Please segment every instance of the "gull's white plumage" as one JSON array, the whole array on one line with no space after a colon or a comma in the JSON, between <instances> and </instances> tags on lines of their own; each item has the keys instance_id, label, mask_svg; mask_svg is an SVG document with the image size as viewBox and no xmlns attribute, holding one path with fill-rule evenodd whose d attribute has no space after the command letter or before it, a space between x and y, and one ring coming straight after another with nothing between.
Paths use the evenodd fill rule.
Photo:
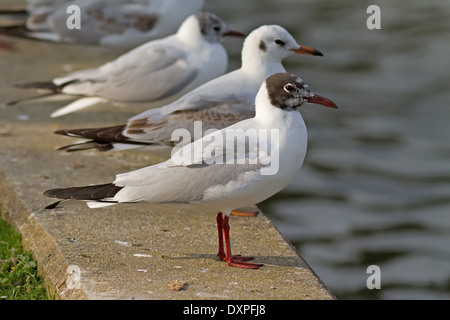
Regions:
<instances>
[{"instance_id":1,"label":"gull's white plumage","mask_svg":"<svg viewBox=\"0 0 450 320\"><path fill-rule=\"evenodd\" d=\"M305 124L299 112L295 111L303 104L309 101L335 107L329 103L318 102L310 100L317 96L309 91L308 87L298 80L297 85L298 96L294 96L290 99L284 99L286 105L285 109L273 105L274 100L269 98L267 80L261 87L255 100L256 108L256 115L206 136L176 151L180 153L188 149L195 150L204 150L215 145L224 146L223 142L218 139L211 139L211 135L215 135L226 132L226 130L253 129L257 132L261 129L266 130L274 130L278 132L277 139L269 139L270 144L267 150L277 153L279 164L279 170L273 175L262 175L260 171L263 167L268 166L267 162L254 164L240 164L236 161L232 164L209 163L209 153L202 153L203 164L198 164L195 157L185 163L175 162L172 158L164 162L137 170L117 175L114 185L123 188L112 197L98 200L119 203L142 202L162 204L181 204L198 209L205 208L210 211L212 206L224 211L230 210L235 207L251 205L261 201L281 190L292 178L301 166L306 153L307 135ZM282 80L288 79L300 79L288 74L281 73L270 77L283 76ZM224 156L228 152L234 152L234 149L225 149ZM248 152L241 156L248 157ZM280 88L272 88L273 91Z\"/></svg>"},{"instance_id":2,"label":"gull's white plumage","mask_svg":"<svg viewBox=\"0 0 450 320\"><path fill-rule=\"evenodd\" d=\"M174 102L159 108L150 109L129 119L128 123L123 129L124 141L121 141L121 147L127 144L127 140L133 142L142 142L153 145L146 147L150 152L165 145L169 151L173 144L171 140L172 132L177 128L184 128L190 131L192 138L194 134L194 121L202 121L203 131L212 128L220 129L238 121L254 116L254 99L262 82L268 77L273 74L286 71L281 61L295 52L322 55L318 50L299 45L289 32L277 25L266 25L258 28L250 33L244 41L241 57L242 61L241 68L210 81L186 94ZM61 130L58 133L71 135L70 131ZM132 144L130 148L140 148L144 145ZM114 143L114 150L121 150ZM84 137L81 135L73 134L74 137ZM284 45L277 44L280 40Z\"/></svg>"},{"instance_id":3,"label":"gull's white plumage","mask_svg":"<svg viewBox=\"0 0 450 320\"><path fill-rule=\"evenodd\" d=\"M211 154L202 152L207 148L219 144L218 150L223 150L224 143L217 139L210 139L208 135L182 148L177 152L199 149L203 160L198 164L194 158L183 163L175 161L175 157L161 163L130 172L117 175L114 183L104 185L47 190L44 195L57 198L85 200L92 209L122 203L146 203L199 211L218 212L217 219L219 234L219 246L218 257L232 266L255 269L262 265L245 262L248 258L232 256L229 238L229 215L233 208L244 207L258 203L277 193L289 183L301 167L306 154L307 142L307 134L305 124L298 110L306 102L321 104L330 107L337 107L332 101L312 93L300 78L284 73L278 73L268 78L261 86L256 98L256 116L242 121L213 134L221 133L228 140L227 130L244 130L252 129L277 130L277 138L269 140L270 145L263 151L263 156L267 157L269 149L271 160L278 159L278 170L269 175L263 175L262 170L270 163L241 164L236 160L231 163L209 163ZM226 255L223 249L222 232L225 237L226 247ZM233 148L225 148L224 153L235 152ZM249 152L238 155L244 158L249 158ZM46 208L55 208L59 202ZM246 139L242 138L241 143ZM223 212L226 216L222 217Z\"/></svg>"},{"instance_id":4,"label":"gull's white plumage","mask_svg":"<svg viewBox=\"0 0 450 320\"><path fill-rule=\"evenodd\" d=\"M98 96L117 101L146 102L153 103L160 100L164 100L168 97L177 97L197 86L224 73L227 67L227 53L220 42L208 42L201 35L197 18L192 16L185 21L176 34L162 39L146 43L114 60L94 69L77 71L66 76L54 79L54 84L59 85L76 80L78 82L64 86L62 93L89 96Z\"/></svg>"},{"instance_id":5,"label":"gull's white plumage","mask_svg":"<svg viewBox=\"0 0 450 320\"><path fill-rule=\"evenodd\" d=\"M182 22L190 15L200 11L204 4L204 0L140 0L136 1L122 0L28 0L26 23L26 29L21 31L20 35L32 38L56 42L130 48L134 47L148 41L158 39L174 33ZM80 11L80 29L68 29L67 24L68 19L73 15L75 11L68 11L68 7L75 5ZM18 31L13 29L11 33L13 34Z\"/></svg>"},{"instance_id":6,"label":"gull's white plumage","mask_svg":"<svg viewBox=\"0 0 450 320\"><path fill-rule=\"evenodd\" d=\"M65 76L56 78L51 82L42 82L19 84L21 88L43 88L42 83L53 90L53 93L77 96L82 98L54 112L53 117L60 116L86 107L90 105L86 98L98 103L98 99L116 102L144 102L151 106L159 106L171 102L200 85L225 73L228 65L228 57L225 49L220 41L224 36L243 36L243 34L229 29L227 25L218 17L212 13L200 12L187 18L175 34L162 39L155 40L144 44L97 68L76 71Z\"/></svg>"},{"instance_id":7,"label":"gull's white plumage","mask_svg":"<svg viewBox=\"0 0 450 320\"><path fill-rule=\"evenodd\" d=\"M306 154L307 136L305 124L298 110L306 102L321 104L330 107L337 107L332 101L312 93L300 78L284 73L278 73L268 78L262 85L256 97L256 116L242 121L219 131L227 139L226 130L240 129L244 131L251 129L277 130L277 138L269 140L270 144L263 152L263 158L270 154L271 160L278 159L278 170L270 175L263 175L262 171L269 163L241 164L236 160L231 163L209 163L211 154L201 152L207 148L219 144L218 150L223 150L223 143L219 143L220 139L210 139L208 135L178 150L180 152L198 147L203 160L198 165L194 158L183 163L176 161L174 156L165 162L130 172L117 175L115 181L110 184L47 190L44 195L62 199L85 200L92 209L122 203L143 203L199 211L215 212L219 235L219 248L217 256L231 266L253 269L257 269L263 265L246 262L252 258L237 256L233 256L231 252L229 232L229 215L233 208L253 205L266 199L284 188L292 179L301 167ZM244 158L249 158L249 152L238 155ZM236 150L225 148L225 155ZM60 201L46 208L54 208L59 205ZM222 248L225 237L226 251Z\"/></svg>"}]
</instances>

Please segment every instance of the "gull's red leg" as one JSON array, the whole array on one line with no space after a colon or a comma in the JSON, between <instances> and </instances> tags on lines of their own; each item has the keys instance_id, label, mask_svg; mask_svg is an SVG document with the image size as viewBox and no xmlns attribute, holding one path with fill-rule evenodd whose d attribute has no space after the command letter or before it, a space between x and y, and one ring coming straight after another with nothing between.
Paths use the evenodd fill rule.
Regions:
<instances>
[{"instance_id":1,"label":"gull's red leg","mask_svg":"<svg viewBox=\"0 0 450 320\"><path fill-rule=\"evenodd\" d=\"M224 250L223 234L224 232L223 213L219 212L216 218L218 230L218 239L219 247L217 256L218 256L220 260L225 261L226 261L226 254ZM234 259L246 261L251 260L254 258L252 257L242 257L239 255L235 255L237 256L233 256Z\"/></svg>"},{"instance_id":2,"label":"gull's red leg","mask_svg":"<svg viewBox=\"0 0 450 320\"><path fill-rule=\"evenodd\" d=\"M220 260L225 261L226 261L226 254L224 250L224 245L223 234L224 232L223 215L220 211L216 217L218 232L218 239L219 247L217 256L218 256ZM240 259L245 261L247 260L251 260L254 258L252 257L242 257L239 255L234 256L235 259Z\"/></svg>"},{"instance_id":3,"label":"gull's red leg","mask_svg":"<svg viewBox=\"0 0 450 320\"><path fill-rule=\"evenodd\" d=\"M262 264L258 264L246 262L246 261L254 259L252 258L254 257L249 257L233 256L231 253L231 249L229 233L230 228L229 223L229 216L225 216L225 217L222 222L223 226L223 230L225 241L226 251L226 255L224 260L227 261L227 265L230 266L245 268L252 269L257 269L262 266L264 266Z\"/></svg>"},{"instance_id":4,"label":"gull's red leg","mask_svg":"<svg viewBox=\"0 0 450 320\"><path fill-rule=\"evenodd\" d=\"M223 245L223 217L222 212L219 212L216 218L217 222L218 232L218 237L219 247L217 257L218 255L219 259L224 261L226 256L225 253Z\"/></svg>"}]
</instances>

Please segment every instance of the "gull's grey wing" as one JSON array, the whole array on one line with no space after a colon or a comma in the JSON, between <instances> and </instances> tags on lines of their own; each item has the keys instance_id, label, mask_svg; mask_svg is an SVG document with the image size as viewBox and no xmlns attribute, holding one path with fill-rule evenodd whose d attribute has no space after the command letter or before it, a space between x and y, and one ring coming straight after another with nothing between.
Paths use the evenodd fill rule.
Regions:
<instances>
[{"instance_id":1,"label":"gull's grey wing","mask_svg":"<svg viewBox=\"0 0 450 320\"><path fill-rule=\"evenodd\" d=\"M173 45L164 40L158 43L144 45L96 69L75 72L65 77L54 79L55 84L73 81L74 82L64 87L63 93L71 94L99 96L120 101L153 101L166 98L183 90L197 76L197 70L186 65L187 52L176 46L176 41Z\"/></svg>"},{"instance_id":2,"label":"gull's grey wing","mask_svg":"<svg viewBox=\"0 0 450 320\"><path fill-rule=\"evenodd\" d=\"M176 144L181 143L184 145L191 142L195 139L201 138L206 131L212 129L222 129L243 120L254 116L254 112L239 113L227 108L218 107L202 110L190 110L180 111L167 115L161 114L160 109L153 109L147 113L148 117L129 121L123 133L129 140L138 141L152 142L164 145L174 146ZM186 129L189 134L190 139L183 139L181 142L177 137L173 135L176 129ZM197 127L200 132L194 132Z\"/></svg>"},{"instance_id":3,"label":"gull's grey wing","mask_svg":"<svg viewBox=\"0 0 450 320\"><path fill-rule=\"evenodd\" d=\"M208 82L186 94L169 105L162 107L162 113L167 114L177 111L190 110L198 110L216 107L228 107L236 111L249 111L253 110L254 100L261 83L257 83L245 73L242 69L238 69ZM145 112L133 118L141 118L146 116Z\"/></svg>"},{"instance_id":4,"label":"gull's grey wing","mask_svg":"<svg viewBox=\"0 0 450 320\"><path fill-rule=\"evenodd\" d=\"M118 175L114 184L119 187L123 187L116 195L114 200L120 202L140 202L142 201L152 203L189 203L201 201L205 195L205 191L212 186L225 185L231 181L236 180L242 174L253 171L257 171L263 166L260 164L245 164L239 165L217 164L210 165L199 165L168 167L162 168L157 165L145 168L126 174Z\"/></svg>"},{"instance_id":5,"label":"gull's grey wing","mask_svg":"<svg viewBox=\"0 0 450 320\"><path fill-rule=\"evenodd\" d=\"M250 172L257 172L266 165L260 161L259 146L247 143L247 138L243 136L238 136L236 145L242 144L246 146L243 152L235 151L234 144L236 137L222 134L226 131L222 130L208 135L190 144L183 147L174 153L170 159L162 163L127 173L117 175L114 184L119 187L123 187L114 199L120 202L137 202L142 201L156 203L187 203L200 201L204 198L206 190L217 185L225 185L237 179L243 174ZM230 129L246 128L245 126L229 126ZM224 162L228 159L233 159L229 164ZM227 144L232 141L232 148ZM248 133L249 137L254 133ZM260 155L264 157L265 153Z\"/></svg>"},{"instance_id":6,"label":"gull's grey wing","mask_svg":"<svg viewBox=\"0 0 450 320\"><path fill-rule=\"evenodd\" d=\"M48 2L29 6L29 17L27 21L27 28L32 31L39 31L37 32L29 32L29 37L46 38L49 40L73 43L92 44L101 44L108 41L108 36L113 36L117 37L121 35L122 43L128 40L125 38L133 38L143 33L150 33L158 21L159 17L158 12L150 10L148 4L136 2L132 4L122 0L106 1L102 0L92 1L79 1L75 1L49 4ZM70 16L67 12L68 5L76 5L80 10L80 23L81 29L71 28L67 28L67 21Z\"/></svg>"}]
</instances>

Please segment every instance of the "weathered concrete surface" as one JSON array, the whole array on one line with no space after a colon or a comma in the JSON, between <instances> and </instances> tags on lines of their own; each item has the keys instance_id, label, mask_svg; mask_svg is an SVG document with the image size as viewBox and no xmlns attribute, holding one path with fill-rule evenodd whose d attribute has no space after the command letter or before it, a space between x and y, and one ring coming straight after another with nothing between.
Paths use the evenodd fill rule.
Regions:
<instances>
[{"instance_id":1,"label":"weathered concrete surface","mask_svg":"<svg viewBox=\"0 0 450 320\"><path fill-rule=\"evenodd\" d=\"M119 124L138 111L116 108L107 114L102 106L57 119L50 119L48 115L62 104L58 102L31 104L0 108L0 199L3 215L22 233L25 247L33 251L49 289L61 299L335 299L305 262L283 238L266 217L262 214L255 218L231 217L231 237L233 254L253 255L256 262L265 264L259 271L228 267L216 258L217 248L217 234L214 211L208 215L178 211L165 211L151 206L121 206L92 210L81 204L57 210L42 210L53 200L42 196L43 191L50 188L112 182L116 173L129 171L161 160L149 155L130 152L106 153L89 152L72 154L57 152L55 148L75 141L74 139L53 135L53 130L64 127L89 127ZM38 75L61 74L64 64L72 60L96 62L111 59L112 53L99 49L88 50L74 47L18 42L19 55L0 53L1 80L0 103L31 95L10 87L14 83L40 79ZM168 285L177 279L186 284L181 291L170 290ZM69 270L80 271L80 282L71 282L76 276L70 276ZM32 58L40 57L38 65Z\"/></svg>"}]
</instances>

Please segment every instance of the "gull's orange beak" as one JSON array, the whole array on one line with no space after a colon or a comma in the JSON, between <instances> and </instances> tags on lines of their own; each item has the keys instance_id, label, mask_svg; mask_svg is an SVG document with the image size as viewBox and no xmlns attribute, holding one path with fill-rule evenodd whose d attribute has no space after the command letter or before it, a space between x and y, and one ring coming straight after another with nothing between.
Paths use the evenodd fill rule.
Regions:
<instances>
[{"instance_id":1,"label":"gull's orange beak","mask_svg":"<svg viewBox=\"0 0 450 320\"><path fill-rule=\"evenodd\" d=\"M300 54L305 54L319 56L323 56L323 55L319 50L309 47L301 45L299 48L289 49L295 53Z\"/></svg>"}]
</instances>

